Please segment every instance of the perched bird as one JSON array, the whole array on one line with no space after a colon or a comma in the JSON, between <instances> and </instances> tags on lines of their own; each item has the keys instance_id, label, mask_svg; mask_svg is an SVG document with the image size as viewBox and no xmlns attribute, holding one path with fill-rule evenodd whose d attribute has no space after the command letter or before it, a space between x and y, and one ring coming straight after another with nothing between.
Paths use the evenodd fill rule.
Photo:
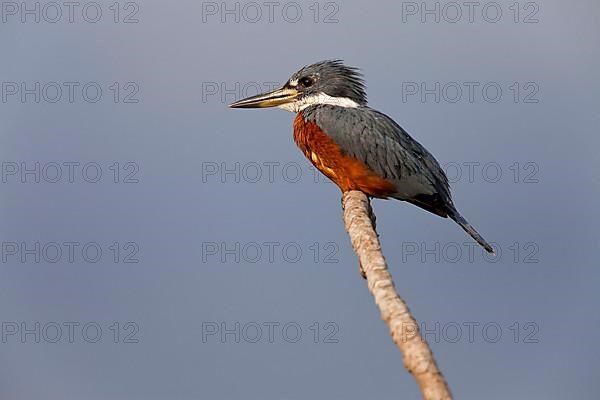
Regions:
<instances>
[{"instance_id":1,"label":"perched bird","mask_svg":"<svg viewBox=\"0 0 600 400\"><path fill-rule=\"evenodd\" d=\"M327 60L303 67L297 72L279 89L240 100L229 105L233 108L252 108L277 107L296 113L293 125L294 140L300 149L316 168L335 183L342 191L359 190L372 197L385 199L392 198L408 202L439 216L451 218L488 252L493 254L494 250L484 239L458 212L453 203L446 175L434 157L390 117L367 106L364 81L358 69L344 65L341 60Z\"/></svg>"}]
</instances>

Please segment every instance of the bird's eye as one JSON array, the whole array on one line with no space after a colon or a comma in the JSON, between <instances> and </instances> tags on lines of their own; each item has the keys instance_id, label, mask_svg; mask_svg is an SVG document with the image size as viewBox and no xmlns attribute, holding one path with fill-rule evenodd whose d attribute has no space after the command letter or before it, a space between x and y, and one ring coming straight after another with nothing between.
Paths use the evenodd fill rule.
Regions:
<instances>
[{"instance_id":1,"label":"bird's eye","mask_svg":"<svg viewBox=\"0 0 600 400\"><path fill-rule=\"evenodd\" d=\"M307 88L313 85L314 84L314 80L312 78L308 77L301 77L298 82L302 87Z\"/></svg>"}]
</instances>

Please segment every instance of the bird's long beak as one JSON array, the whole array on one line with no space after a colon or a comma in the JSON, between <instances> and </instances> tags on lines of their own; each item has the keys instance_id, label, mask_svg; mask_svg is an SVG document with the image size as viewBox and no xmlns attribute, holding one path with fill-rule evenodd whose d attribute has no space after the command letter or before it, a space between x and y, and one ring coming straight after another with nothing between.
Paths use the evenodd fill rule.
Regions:
<instances>
[{"instance_id":1,"label":"bird's long beak","mask_svg":"<svg viewBox=\"0 0 600 400\"><path fill-rule=\"evenodd\" d=\"M228 106L232 108L260 108L273 107L292 102L300 95L300 91L289 88L280 88L270 92L260 94L237 101Z\"/></svg>"}]
</instances>

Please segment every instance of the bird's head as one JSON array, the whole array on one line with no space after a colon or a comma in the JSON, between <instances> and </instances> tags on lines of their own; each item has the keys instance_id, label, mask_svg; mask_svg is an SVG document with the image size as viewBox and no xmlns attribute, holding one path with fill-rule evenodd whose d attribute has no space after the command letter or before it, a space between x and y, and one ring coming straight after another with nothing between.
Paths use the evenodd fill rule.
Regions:
<instances>
[{"instance_id":1,"label":"bird's head","mask_svg":"<svg viewBox=\"0 0 600 400\"><path fill-rule=\"evenodd\" d=\"M261 94L237 101L228 106L235 108L254 108L279 107L294 112L298 112L311 105L320 104L328 104L346 107L356 107L366 105L367 101L363 79L358 69L344 65L341 60L327 60L306 66L294 73L282 87L270 92Z\"/></svg>"}]
</instances>

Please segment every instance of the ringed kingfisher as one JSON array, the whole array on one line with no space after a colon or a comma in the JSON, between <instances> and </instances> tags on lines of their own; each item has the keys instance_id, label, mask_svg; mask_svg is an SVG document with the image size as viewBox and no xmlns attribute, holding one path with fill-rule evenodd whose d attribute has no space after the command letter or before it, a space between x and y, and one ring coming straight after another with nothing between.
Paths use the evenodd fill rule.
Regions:
<instances>
[{"instance_id":1,"label":"ringed kingfisher","mask_svg":"<svg viewBox=\"0 0 600 400\"><path fill-rule=\"evenodd\" d=\"M240 100L230 104L230 108L255 108L278 107L297 114L293 123L293 135L295 143L315 167L337 185L343 191L358 190L370 197L386 199L392 198L408 202L444 218L450 217L488 252L494 254L494 250L476 230L462 217L453 204L447 177L435 158L390 117L368 106L363 77L357 68L344 65L341 60L326 60L301 68L279 89Z\"/></svg>"}]
</instances>

